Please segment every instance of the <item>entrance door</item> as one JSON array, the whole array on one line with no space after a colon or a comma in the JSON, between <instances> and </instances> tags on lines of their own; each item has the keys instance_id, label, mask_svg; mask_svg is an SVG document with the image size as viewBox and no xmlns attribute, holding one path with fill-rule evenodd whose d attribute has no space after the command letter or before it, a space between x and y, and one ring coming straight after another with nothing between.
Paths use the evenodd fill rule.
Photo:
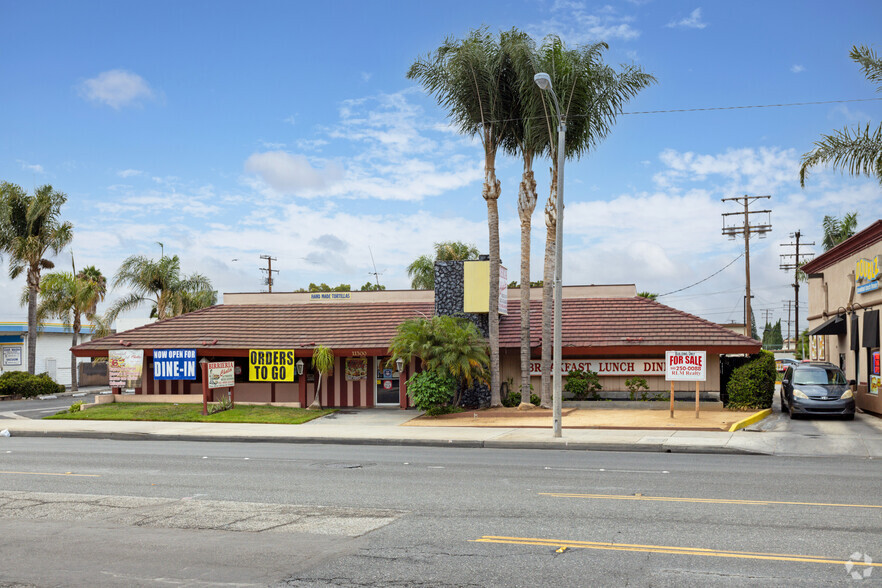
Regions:
<instances>
[{"instance_id":1,"label":"entrance door","mask_svg":"<svg viewBox=\"0 0 882 588\"><path fill-rule=\"evenodd\" d=\"M376 373L375 384L375 405L399 405L400 401L399 396L399 374L394 367L385 367L389 357L380 357L375 360Z\"/></svg>"}]
</instances>

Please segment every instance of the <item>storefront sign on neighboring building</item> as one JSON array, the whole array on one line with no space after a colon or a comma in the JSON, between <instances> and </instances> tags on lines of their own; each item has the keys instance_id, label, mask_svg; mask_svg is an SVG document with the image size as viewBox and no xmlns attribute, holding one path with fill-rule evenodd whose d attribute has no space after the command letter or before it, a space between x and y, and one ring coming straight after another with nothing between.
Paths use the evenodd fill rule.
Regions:
<instances>
[{"instance_id":1,"label":"storefront sign on neighboring building","mask_svg":"<svg viewBox=\"0 0 882 588\"><path fill-rule=\"evenodd\" d=\"M706 381L706 351L666 351L666 381Z\"/></svg>"},{"instance_id":2,"label":"storefront sign on neighboring building","mask_svg":"<svg viewBox=\"0 0 882 588\"><path fill-rule=\"evenodd\" d=\"M139 349L125 349L121 350L110 350L108 353L108 366L109 386L116 388L121 388L126 387L129 382L136 382L141 379L143 364L143 350Z\"/></svg>"},{"instance_id":3,"label":"storefront sign on neighboring building","mask_svg":"<svg viewBox=\"0 0 882 588\"><path fill-rule=\"evenodd\" d=\"M22 345L14 345L12 346L3 346L2 361L3 367L18 367L22 365Z\"/></svg>"},{"instance_id":4,"label":"storefront sign on neighboring building","mask_svg":"<svg viewBox=\"0 0 882 588\"><path fill-rule=\"evenodd\" d=\"M235 383L235 362L230 361L224 362L216 362L208 363L207 367L208 377L208 389L233 387Z\"/></svg>"},{"instance_id":5,"label":"storefront sign on neighboring building","mask_svg":"<svg viewBox=\"0 0 882 588\"><path fill-rule=\"evenodd\" d=\"M196 380L196 349L155 349L153 353L153 376L155 380Z\"/></svg>"},{"instance_id":6,"label":"storefront sign on neighboring building","mask_svg":"<svg viewBox=\"0 0 882 588\"><path fill-rule=\"evenodd\" d=\"M872 259L861 259L856 262L855 273L855 279L858 285L856 291L861 294L879 289L880 285L879 281L880 275L880 255Z\"/></svg>"},{"instance_id":7,"label":"storefront sign on neighboring building","mask_svg":"<svg viewBox=\"0 0 882 588\"><path fill-rule=\"evenodd\" d=\"M249 381L280 382L293 382L296 371L294 350L249 350Z\"/></svg>"},{"instance_id":8,"label":"storefront sign on neighboring building","mask_svg":"<svg viewBox=\"0 0 882 588\"><path fill-rule=\"evenodd\" d=\"M498 314L507 315L508 287L507 268L500 265L499 283Z\"/></svg>"},{"instance_id":9,"label":"storefront sign on neighboring building","mask_svg":"<svg viewBox=\"0 0 882 588\"><path fill-rule=\"evenodd\" d=\"M665 374L665 363L660 359L567 359L561 363L561 372L564 376L570 371L576 370L597 372L601 376L625 376L642 375L659 376ZM541 361L530 361L530 376L541 376Z\"/></svg>"}]
</instances>

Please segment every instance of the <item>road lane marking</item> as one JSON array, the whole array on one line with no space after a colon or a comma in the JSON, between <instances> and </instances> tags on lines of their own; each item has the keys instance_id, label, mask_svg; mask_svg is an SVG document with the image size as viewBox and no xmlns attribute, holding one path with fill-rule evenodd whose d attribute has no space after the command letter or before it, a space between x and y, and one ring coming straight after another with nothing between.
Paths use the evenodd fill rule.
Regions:
<instances>
[{"instance_id":1,"label":"road lane marking","mask_svg":"<svg viewBox=\"0 0 882 588\"><path fill-rule=\"evenodd\" d=\"M594 494L562 493L539 493L539 495L561 498L574 498L597 499L653 501L722 504L757 505L788 505L834 507L863 508L882 508L882 505L847 504L786 501L729 499L694 498L684 497L659 497L638 495L616 495Z\"/></svg>"},{"instance_id":2,"label":"road lane marking","mask_svg":"<svg viewBox=\"0 0 882 588\"><path fill-rule=\"evenodd\" d=\"M0 474L27 475L61 476L86 477L100 477L100 475L86 474L76 474L71 472L59 473L31 472L13 471L0 471Z\"/></svg>"},{"instance_id":3,"label":"road lane marking","mask_svg":"<svg viewBox=\"0 0 882 588\"><path fill-rule=\"evenodd\" d=\"M598 472L630 473L648 473L669 474L670 472L666 470L629 470L619 469L597 468L573 468L553 467L545 466L544 470L561 471L575 471Z\"/></svg>"},{"instance_id":4,"label":"road lane marking","mask_svg":"<svg viewBox=\"0 0 882 588\"><path fill-rule=\"evenodd\" d=\"M746 559L841 565L845 565L848 560L822 556L756 552L721 550L706 548L615 543L515 537L497 536L483 536L471 542L541 546L556 547L561 554L566 549L587 549L685 555L727 558ZM866 564L873 567L882 567L882 563Z\"/></svg>"}]
</instances>

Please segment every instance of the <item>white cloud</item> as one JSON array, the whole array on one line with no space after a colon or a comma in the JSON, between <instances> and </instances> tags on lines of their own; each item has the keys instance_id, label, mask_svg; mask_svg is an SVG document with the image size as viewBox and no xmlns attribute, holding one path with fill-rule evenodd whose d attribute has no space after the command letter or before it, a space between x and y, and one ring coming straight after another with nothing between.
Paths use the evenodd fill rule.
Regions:
<instances>
[{"instance_id":1,"label":"white cloud","mask_svg":"<svg viewBox=\"0 0 882 588\"><path fill-rule=\"evenodd\" d=\"M707 23L703 22L701 18L701 8L696 8L691 12L689 16L677 21L673 21L667 24L666 27L671 28L685 28L702 29L706 27Z\"/></svg>"},{"instance_id":2,"label":"white cloud","mask_svg":"<svg viewBox=\"0 0 882 588\"><path fill-rule=\"evenodd\" d=\"M680 184L692 184L706 180L710 177L719 176L728 182L722 188L729 193L767 193L796 180L799 165L796 150L763 147L758 149L750 148L732 149L720 154L699 154L691 152L680 152L669 149L662 152L658 158L669 168L655 175L653 179L660 188L678 189Z\"/></svg>"},{"instance_id":3,"label":"white cloud","mask_svg":"<svg viewBox=\"0 0 882 588\"><path fill-rule=\"evenodd\" d=\"M551 7L551 18L537 24L527 26L526 30L538 40L552 33L559 35L568 45L583 45L593 42L619 39L627 41L637 39L641 32L632 26L634 17L621 15L612 7L607 5L589 10L586 2L567 0L557 0Z\"/></svg>"},{"instance_id":4,"label":"white cloud","mask_svg":"<svg viewBox=\"0 0 882 588\"><path fill-rule=\"evenodd\" d=\"M23 160L15 160L20 164L22 169L33 172L39 174L47 174L43 166L39 164L31 164Z\"/></svg>"},{"instance_id":5,"label":"white cloud","mask_svg":"<svg viewBox=\"0 0 882 588\"><path fill-rule=\"evenodd\" d=\"M80 94L85 98L91 101L105 104L117 110L125 106L138 105L145 99L152 99L155 95L148 83L140 75L124 70L118 69L104 72L93 78L83 81L78 87Z\"/></svg>"},{"instance_id":6,"label":"white cloud","mask_svg":"<svg viewBox=\"0 0 882 588\"><path fill-rule=\"evenodd\" d=\"M365 82L369 82L374 74L367 72L361 72L361 79Z\"/></svg>"},{"instance_id":7,"label":"white cloud","mask_svg":"<svg viewBox=\"0 0 882 588\"><path fill-rule=\"evenodd\" d=\"M321 192L341 180L343 170L337 163L327 162L323 168L314 167L305 156L281 151L269 151L261 153L252 154L245 162L245 170L258 176L274 191L281 194L296 195L313 195Z\"/></svg>"},{"instance_id":8,"label":"white cloud","mask_svg":"<svg viewBox=\"0 0 882 588\"><path fill-rule=\"evenodd\" d=\"M801 65L797 64L795 64L790 69L792 73L797 74L801 73L805 71L805 67Z\"/></svg>"},{"instance_id":9,"label":"white cloud","mask_svg":"<svg viewBox=\"0 0 882 588\"><path fill-rule=\"evenodd\" d=\"M141 175L144 173L142 170L132 169L124 169L126 170L121 170L117 172L118 177L127 178Z\"/></svg>"}]
</instances>

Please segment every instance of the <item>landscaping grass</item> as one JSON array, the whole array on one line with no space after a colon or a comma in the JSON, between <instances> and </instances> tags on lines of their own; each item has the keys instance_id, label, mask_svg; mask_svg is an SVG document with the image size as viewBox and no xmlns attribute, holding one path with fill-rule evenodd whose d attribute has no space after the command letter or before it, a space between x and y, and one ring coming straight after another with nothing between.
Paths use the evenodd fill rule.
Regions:
<instances>
[{"instance_id":1,"label":"landscaping grass","mask_svg":"<svg viewBox=\"0 0 882 588\"><path fill-rule=\"evenodd\" d=\"M66 411L44 418L53 419L140 421L202 422L253 423L278 424L300 424L334 412L336 409L308 410L299 408L279 407L263 405L239 405L232 409L209 415L202 415L202 404L109 403L101 405L82 411L71 413Z\"/></svg>"}]
</instances>

